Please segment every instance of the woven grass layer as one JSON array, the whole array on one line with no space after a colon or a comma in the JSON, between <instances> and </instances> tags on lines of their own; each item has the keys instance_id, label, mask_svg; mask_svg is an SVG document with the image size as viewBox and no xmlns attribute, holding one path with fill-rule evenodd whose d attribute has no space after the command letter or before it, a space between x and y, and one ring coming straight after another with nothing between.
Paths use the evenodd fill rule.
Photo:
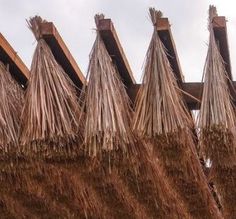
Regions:
<instances>
[{"instance_id":1,"label":"woven grass layer","mask_svg":"<svg viewBox=\"0 0 236 219\"><path fill-rule=\"evenodd\" d=\"M86 182L87 182L91 185L92 189L99 198L103 206L109 209L107 218L150 218L147 215L146 210L134 197L127 188L127 187L120 178L117 172L114 167L111 173L107 173L105 168L104 172L99 168L91 167L91 161L84 157L84 161L81 157L79 164L78 162L68 164L61 164L59 165L66 169L74 175L76 175ZM80 174L77 173L79 169Z\"/></svg>"},{"instance_id":2,"label":"woven grass layer","mask_svg":"<svg viewBox=\"0 0 236 219\"><path fill-rule=\"evenodd\" d=\"M74 174L59 165L54 166L54 165L46 163L40 163L26 161L15 164L17 167L6 169L0 173L1 188L0 189L0 198L1 208L0 212L1 218L5 215L12 215L13 218L22 218L26 217L35 218L109 218L108 210L89 184L85 183L79 173Z\"/></svg>"},{"instance_id":3,"label":"woven grass layer","mask_svg":"<svg viewBox=\"0 0 236 219\"><path fill-rule=\"evenodd\" d=\"M236 214L236 199L235 201L236 195L236 161L234 148L230 147L235 144L235 138L232 133L232 132L228 130L224 131L224 129L220 126L212 126L211 130L210 128L202 130L202 143L206 148L205 152L212 161L211 174L211 180L214 184L217 190L218 195L222 206L222 210L225 218L234 218Z\"/></svg>"},{"instance_id":4,"label":"woven grass layer","mask_svg":"<svg viewBox=\"0 0 236 219\"><path fill-rule=\"evenodd\" d=\"M143 149L137 159L139 159L139 164L133 165L128 160L125 162L114 162L111 171L107 170L107 165L104 165L94 158L89 161L87 156L81 157L79 164L78 162L63 164L59 164L75 174L79 172L84 181L89 182L95 191L97 195L101 198L103 203L112 211L111 215L114 215L114 218L191 218L186 212L187 211L182 201L167 181L160 164L151 157L151 153L147 151L144 145L142 145Z\"/></svg>"},{"instance_id":5,"label":"woven grass layer","mask_svg":"<svg viewBox=\"0 0 236 219\"><path fill-rule=\"evenodd\" d=\"M231 99L229 88L230 81L227 77L227 73L225 69L225 65L220 53L215 37L213 28L213 24L214 17L218 15L215 6L209 6L209 24L208 28L210 33L208 50L204 70L204 86L201 107L198 120L198 125L200 129L200 149L202 154L206 159L208 158L212 162L211 175L211 179L216 188L222 207L222 211L225 218L236 218L236 192L235 188L236 182L236 174L235 176L236 168L236 130L235 126L236 122L235 111Z\"/></svg>"},{"instance_id":6,"label":"woven grass layer","mask_svg":"<svg viewBox=\"0 0 236 219\"><path fill-rule=\"evenodd\" d=\"M79 147L79 142L81 142L81 136L79 130L82 125L81 120L79 123L80 109L78 102L77 103L76 89L72 82L62 68L56 61L50 49L47 44L41 36L40 26L44 21L39 17L37 16L30 19L28 23L37 40L37 46L34 53L31 68L31 76L28 85L25 98L25 102L22 113L21 122L20 143L22 146L22 150L27 156L40 155L45 157L49 157L60 154L66 156L73 156Z\"/></svg>"},{"instance_id":7,"label":"woven grass layer","mask_svg":"<svg viewBox=\"0 0 236 219\"><path fill-rule=\"evenodd\" d=\"M166 135L157 137L158 138L153 139L154 145L154 150L159 159L163 162L164 168L166 171L167 176L170 180L170 182L179 194L184 201L187 207L188 211L193 218L221 218L221 214L220 214L215 201L212 195L206 178L197 155L196 150L191 138L191 133L183 130L175 133L170 133Z\"/></svg>"},{"instance_id":8,"label":"woven grass layer","mask_svg":"<svg viewBox=\"0 0 236 219\"><path fill-rule=\"evenodd\" d=\"M184 202L187 208L188 213L194 218L222 218L218 208L208 186L208 183L202 169L192 137L193 121L182 99L181 93L167 57L166 51L159 37L156 25L158 19L162 16L161 12L151 8L150 11L150 17L154 26L154 31L152 37L146 56L144 72L143 78L143 82L138 93L135 106L135 113L133 121L133 130L139 137L152 142L154 152L162 164L168 180L173 187L179 194L181 198Z\"/></svg>"},{"instance_id":9,"label":"woven grass layer","mask_svg":"<svg viewBox=\"0 0 236 219\"><path fill-rule=\"evenodd\" d=\"M33 218L118 218L189 218L184 210L184 206L173 191L171 187L166 183L165 178L157 164L150 164L150 160L140 163L140 173L138 174L125 165L126 169L120 167L119 169L114 167L112 173L103 172L99 169L91 167L91 162L85 157L81 156L79 161L56 162L51 160L48 162L38 162L26 160L20 160L10 165L5 163L7 168L1 168L0 179L1 184L0 195L1 208L0 212L1 218L5 215L12 215L13 219L26 216ZM155 177L151 177L153 172L157 173Z\"/></svg>"},{"instance_id":10,"label":"woven grass layer","mask_svg":"<svg viewBox=\"0 0 236 219\"><path fill-rule=\"evenodd\" d=\"M161 163L151 153L150 148L144 148L151 145L145 145L145 143L141 143L142 148L141 153L138 157L139 163L134 170L129 164L120 168L123 180L127 183L130 189L135 195L138 200L148 208L151 215L155 218L190 218L189 214L187 213L187 209L185 204L180 196L176 192L173 188L172 184L168 179L164 171Z\"/></svg>"},{"instance_id":11,"label":"woven grass layer","mask_svg":"<svg viewBox=\"0 0 236 219\"><path fill-rule=\"evenodd\" d=\"M121 176L137 199L141 203L148 208L148 211L153 218L191 218L187 211L186 206L181 197L177 194L167 176L166 175L162 165L156 158L153 154L151 150L150 144L140 141L138 143L142 150L138 157L139 163L134 171L128 164L126 168L121 166Z\"/></svg>"}]
</instances>

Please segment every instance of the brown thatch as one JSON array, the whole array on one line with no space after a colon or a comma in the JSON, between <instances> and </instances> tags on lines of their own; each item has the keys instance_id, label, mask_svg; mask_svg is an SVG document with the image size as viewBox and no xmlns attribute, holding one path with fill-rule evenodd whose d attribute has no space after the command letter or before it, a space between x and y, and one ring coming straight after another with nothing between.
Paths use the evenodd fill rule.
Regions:
<instances>
[{"instance_id":1,"label":"brown thatch","mask_svg":"<svg viewBox=\"0 0 236 219\"><path fill-rule=\"evenodd\" d=\"M1 186L0 191L0 204L1 202L0 213L1 218L5 215L10 214L17 218L23 218L27 216L31 218L102 218L108 218L108 210L94 191L91 186L85 183L78 172L74 173L57 164L56 166L49 164L34 162L22 163L13 169L9 168L7 172L0 177Z\"/></svg>"},{"instance_id":2,"label":"brown thatch","mask_svg":"<svg viewBox=\"0 0 236 219\"><path fill-rule=\"evenodd\" d=\"M131 130L131 126L132 111L129 104L129 100L123 84L119 78L117 70L110 57L102 40L99 32L97 32L97 37L90 56L90 61L88 74L89 79L85 96L85 119L86 123L85 128L85 150L91 157L90 168L90 172L84 174L87 181L91 182L96 190L103 199L105 203L109 203L117 218L184 218L188 218L188 215L183 204L166 180L159 163L155 161L148 148L144 143L136 139ZM96 23L104 16L96 14L95 19ZM108 172L108 167L111 167Z\"/></svg>"},{"instance_id":3,"label":"brown thatch","mask_svg":"<svg viewBox=\"0 0 236 219\"><path fill-rule=\"evenodd\" d=\"M79 113L80 109L77 103L76 90L72 82L62 68L56 61L50 49L45 41L41 36L40 27L41 23L46 22L37 16L30 19L28 23L37 40L37 46L34 53L31 68L31 76L28 85L22 114L21 123L20 143L23 145L23 151L30 155L37 153L44 156L71 156L77 151L81 137L79 131Z\"/></svg>"},{"instance_id":4,"label":"brown thatch","mask_svg":"<svg viewBox=\"0 0 236 219\"><path fill-rule=\"evenodd\" d=\"M127 145L133 145L133 139L129 126L130 118L126 112L130 110L129 108L128 101L122 101L128 98L124 87L119 78L116 70L101 38L100 34L97 34L97 36L90 55L90 60L88 70L88 77L89 82L87 87L85 100L86 104L85 138L85 148L89 155L96 156L97 154L101 155L102 151L113 152L111 151L121 150L123 154L134 153L134 147L128 147ZM104 16L102 15L95 15L95 23Z\"/></svg>"},{"instance_id":5,"label":"brown thatch","mask_svg":"<svg viewBox=\"0 0 236 219\"><path fill-rule=\"evenodd\" d=\"M185 202L192 217L197 218L221 218L220 212L208 187L207 181L200 164L197 154L192 135L193 123L192 119L181 98L181 95L172 69L168 60L166 51L159 37L156 26L157 19L161 17L162 13L151 8L150 13L151 19L154 26L154 32L147 52L143 80L136 100L135 113L133 124L133 131L148 141L152 141L154 145L154 150L160 160L163 164L167 175L173 186Z\"/></svg>"},{"instance_id":6,"label":"brown thatch","mask_svg":"<svg viewBox=\"0 0 236 219\"><path fill-rule=\"evenodd\" d=\"M177 194L170 181L169 181L161 164L152 153L150 143L148 144L139 140L136 144L143 150L137 157L139 161L137 166L134 170L128 165L121 167L121 176L137 199L146 207L149 214L151 218L191 218L187 210L186 206L181 197Z\"/></svg>"},{"instance_id":7,"label":"brown thatch","mask_svg":"<svg viewBox=\"0 0 236 219\"><path fill-rule=\"evenodd\" d=\"M236 142L236 123L235 110L232 104L229 89L229 82L225 68L223 59L221 56L215 37L212 23L215 16L217 16L216 8L213 6L209 6L209 30L210 34L208 51L204 69L204 85L201 108L199 115L198 125L200 129L200 147L202 154L206 159L208 158L212 163L212 180L219 194L225 218L236 218Z\"/></svg>"},{"instance_id":8,"label":"brown thatch","mask_svg":"<svg viewBox=\"0 0 236 219\"><path fill-rule=\"evenodd\" d=\"M20 114L22 108L23 102L23 89L18 85L2 62L0 62L0 100L1 98L0 110L0 159L6 159L6 156L10 155L9 153L15 152L18 147L18 136L19 132Z\"/></svg>"}]
</instances>

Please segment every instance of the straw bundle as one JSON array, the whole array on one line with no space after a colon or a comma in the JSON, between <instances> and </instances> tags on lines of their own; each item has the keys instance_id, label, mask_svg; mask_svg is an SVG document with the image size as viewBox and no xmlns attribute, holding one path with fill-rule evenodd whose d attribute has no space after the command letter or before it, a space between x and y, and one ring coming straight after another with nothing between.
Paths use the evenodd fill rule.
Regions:
<instances>
[{"instance_id":1,"label":"straw bundle","mask_svg":"<svg viewBox=\"0 0 236 219\"><path fill-rule=\"evenodd\" d=\"M92 158L88 163L89 171L83 172L84 178L91 183L104 202L108 204L114 213L116 218L130 218L134 217L139 218L188 218L188 215L181 200L179 199L166 180L161 168L148 151L149 151L145 144L138 140L132 133L130 125L131 125L132 112L129 100L123 84L119 78L117 70L110 57L101 38L99 31L97 31L97 36L91 53L88 73L89 79L85 96L85 107L86 111L85 116L85 150ZM95 19L96 25L105 16L96 14ZM107 168L112 163L112 167L107 172Z\"/></svg>"},{"instance_id":2,"label":"straw bundle","mask_svg":"<svg viewBox=\"0 0 236 219\"><path fill-rule=\"evenodd\" d=\"M195 218L221 218L219 211L210 191L198 158L192 135L193 121L181 98L177 83L167 57L166 51L158 35L156 26L158 18L162 16L161 12L151 8L150 15L154 28L153 35L147 52L143 80L141 87L138 94L135 106L135 113L133 123L133 129L135 133L147 141L153 141L155 153L163 164L168 178L185 202L188 208L188 212Z\"/></svg>"},{"instance_id":3,"label":"straw bundle","mask_svg":"<svg viewBox=\"0 0 236 219\"><path fill-rule=\"evenodd\" d=\"M127 155L129 153L134 153L134 147L126 145L133 145L133 139L131 131L129 127L130 118L127 113L130 109L128 102L128 98L124 86L119 78L115 67L107 51L99 33L98 33L90 55L90 60L88 70L89 83L87 87L85 100L86 104L85 134L85 149L88 154L92 156L101 155L104 151L111 153L118 150ZM95 15L95 23L98 25L99 19L103 18L103 15Z\"/></svg>"},{"instance_id":4,"label":"straw bundle","mask_svg":"<svg viewBox=\"0 0 236 219\"><path fill-rule=\"evenodd\" d=\"M236 119L233 105L232 104L228 85L227 72L226 72L223 59L220 54L215 37L212 23L215 16L217 16L216 8L214 6L210 6L209 11L209 30L210 34L208 51L205 63L204 72L204 86L201 107L198 120L198 125L200 129L200 148L202 153L205 158L209 158L212 162L212 170L213 182L218 190L223 207L223 211L226 218L236 218L236 146L235 142L236 138L236 134L235 123Z\"/></svg>"},{"instance_id":5,"label":"straw bundle","mask_svg":"<svg viewBox=\"0 0 236 219\"><path fill-rule=\"evenodd\" d=\"M23 151L31 155L35 153L39 153L44 156L58 156L58 154L64 156L71 156L78 148L78 144L81 139L79 132L79 106L77 103L76 90L72 82L61 67L56 61L49 47L41 36L40 27L41 23L46 22L37 16L30 19L28 23L29 27L34 34L37 40L37 46L34 53L31 68L31 75L27 89L25 103L22 114L21 123L20 143L23 145Z\"/></svg>"},{"instance_id":6,"label":"straw bundle","mask_svg":"<svg viewBox=\"0 0 236 219\"><path fill-rule=\"evenodd\" d=\"M23 90L14 80L3 63L0 62L0 97L1 101L0 110L0 150L1 158L7 152L11 152L15 151L18 147L18 136L19 132L20 114L23 102Z\"/></svg>"},{"instance_id":7,"label":"straw bundle","mask_svg":"<svg viewBox=\"0 0 236 219\"><path fill-rule=\"evenodd\" d=\"M146 136L150 138L158 136L167 133L179 130L179 128L183 128L191 122L188 117L182 101L179 101L179 94L176 90L177 83L174 77L168 60L166 56L166 50L159 37L155 26L152 38L146 55L145 66L142 85L137 98L134 118L133 123L133 128L139 136ZM154 26L156 25L157 19L162 16L162 12L150 9L150 16ZM168 74L164 72L171 72ZM177 116L181 114L181 117Z\"/></svg>"}]
</instances>

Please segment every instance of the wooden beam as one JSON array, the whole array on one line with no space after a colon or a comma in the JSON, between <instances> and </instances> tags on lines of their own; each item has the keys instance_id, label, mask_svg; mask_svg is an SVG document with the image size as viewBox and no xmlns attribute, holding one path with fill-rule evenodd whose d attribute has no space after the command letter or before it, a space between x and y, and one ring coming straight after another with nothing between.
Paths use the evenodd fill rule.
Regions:
<instances>
[{"instance_id":1,"label":"wooden beam","mask_svg":"<svg viewBox=\"0 0 236 219\"><path fill-rule=\"evenodd\" d=\"M201 82L183 82L182 87L183 93L182 91L183 97L190 111L191 110L199 110L200 108L200 102L202 97L203 87L203 83ZM141 85L139 84L134 84L128 89L128 93L132 101L133 102L134 102L137 94ZM236 81L233 81L231 84L230 95L231 93L232 100L235 105L236 105Z\"/></svg>"},{"instance_id":2,"label":"wooden beam","mask_svg":"<svg viewBox=\"0 0 236 219\"><path fill-rule=\"evenodd\" d=\"M61 65L64 70L69 76L74 83L80 89L85 82L85 78L76 62L62 38L56 28L52 22L47 22L42 24L40 28L41 28L41 33L43 38L47 43L51 50L57 62Z\"/></svg>"},{"instance_id":3,"label":"wooden beam","mask_svg":"<svg viewBox=\"0 0 236 219\"><path fill-rule=\"evenodd\" d=\"M135 80L127 59L124 52L119 40L113 24L111 20L112 19L101 19L98 25L98 29L99 33L100 33L105 45L108 52L111 57L116 65L120 75L126 87L128 87L134 84L135 84Z\"/></svg>"},{"instance_id":4,"label":"wooden beam","mask_svg":"<svg viewBox=\"0 0 236 219\"><path fill-rule=\"evenodd\" d=\"M183 92L182 91L183 97L187 105L189 110L196 110L200 108L200 103L199 101L201 100L203 87L203 83L200 82L188 83L183 82L182 84L182 88ZM135 84L128 89L128 93L133 103L134 103L135 99L141 85L139 84Z\"/></svg>"},{"instance_id":5,"label":"wooden beam","mask_svg":"<svg viewBox=\"0 0 236 219\"><path fill-rule=\"evenodd\" d=\"M21 84L25 86L26 86L28 80L30 76L30 73L27 67L26 66L17 54L17 53L11 46L1 33L0 34L0 61L4 63L6 66L8 63L9 67L9 71L16 80Z\"/></svg>"},{"instance_id":6,"label":"wooden beam","mask_svg":"<svg viewBox=\"0 0 236 219\"><path fill-rule=\"evenodd\" d=\"M203 87L203 83L201 82L194 82L192 83L183 83L182 87L183 93L183 97L185 101L185 102L190 110L199 110L200 108L200 102L202 98ZM190 97L193 96L194 98ZM188 94L190 95L185 95ZM197 101L198 100L200 101Z\"/></svg>"},{"instance_id":7,"label":"wooden beam","mask_svg":"<svg viewBox=\"0 0 236 219\"><path fill-rule=\"evenodd\" d=\"M225 63L225 68L228 74L229 79L232 80L231 66L229 48L228 43L227 28L226 24L226 20L224 16L215 16L213 20L213 28L216 40L219 47L220 52L223 59Z\"/></svg>"},{"instance_id":8,"label":"wooden beam","mask_svg":"<svg viewBox=\"0 0 236 219\"><path fill-rule=\"evenodd\" d=\"M167 49L168 59L175 75L179 86L181 87L184 80L177 52L174 40L172 34L170 26L171 26L169 22L168 18L159 18L157 21L156 26L158 33L159 36L166 49Z\"/></svg>"}]
</instances>

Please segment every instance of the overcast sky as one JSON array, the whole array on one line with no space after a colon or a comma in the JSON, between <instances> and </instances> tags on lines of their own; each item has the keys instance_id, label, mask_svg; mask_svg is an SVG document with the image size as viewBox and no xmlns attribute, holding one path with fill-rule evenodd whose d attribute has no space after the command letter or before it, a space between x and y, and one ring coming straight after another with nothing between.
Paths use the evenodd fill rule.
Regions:
<instances>
[{"instance_id":1,"label":"overcast sky","mask_svg":"<svg viewBox=\"0 0 236 219\"><path fill-rule=\"evenodd\" d=\"M140 81L142 73L142 66L146 51L152 34L153 28L148 16L148 8L153 7L162 11L165 17L168 17L171 24L172 33L174 38L182 69L186 81L200 81L202 77L202 72L207 51L208 35L207 25L208 11L209 4L217 5L218 15L226 16L228 21L227 26L233 75L235 80L236 59L236 20L235 5L233 0L161 0L157 1L151 0L51 0L0 0L0 31L7 39L28 67L30 67L32 57L36 44L33 35L27 27L25 19L35 15L39 15L43 18L49 21L53 21L64 40L81 69L85 74L88 63L88 56L95 38L95 26L93 17L97 13L104 13L107 18L111 18L113 22L120 40L128 59L134 74L136 80Z\"/></svg>"}]
</instances>

